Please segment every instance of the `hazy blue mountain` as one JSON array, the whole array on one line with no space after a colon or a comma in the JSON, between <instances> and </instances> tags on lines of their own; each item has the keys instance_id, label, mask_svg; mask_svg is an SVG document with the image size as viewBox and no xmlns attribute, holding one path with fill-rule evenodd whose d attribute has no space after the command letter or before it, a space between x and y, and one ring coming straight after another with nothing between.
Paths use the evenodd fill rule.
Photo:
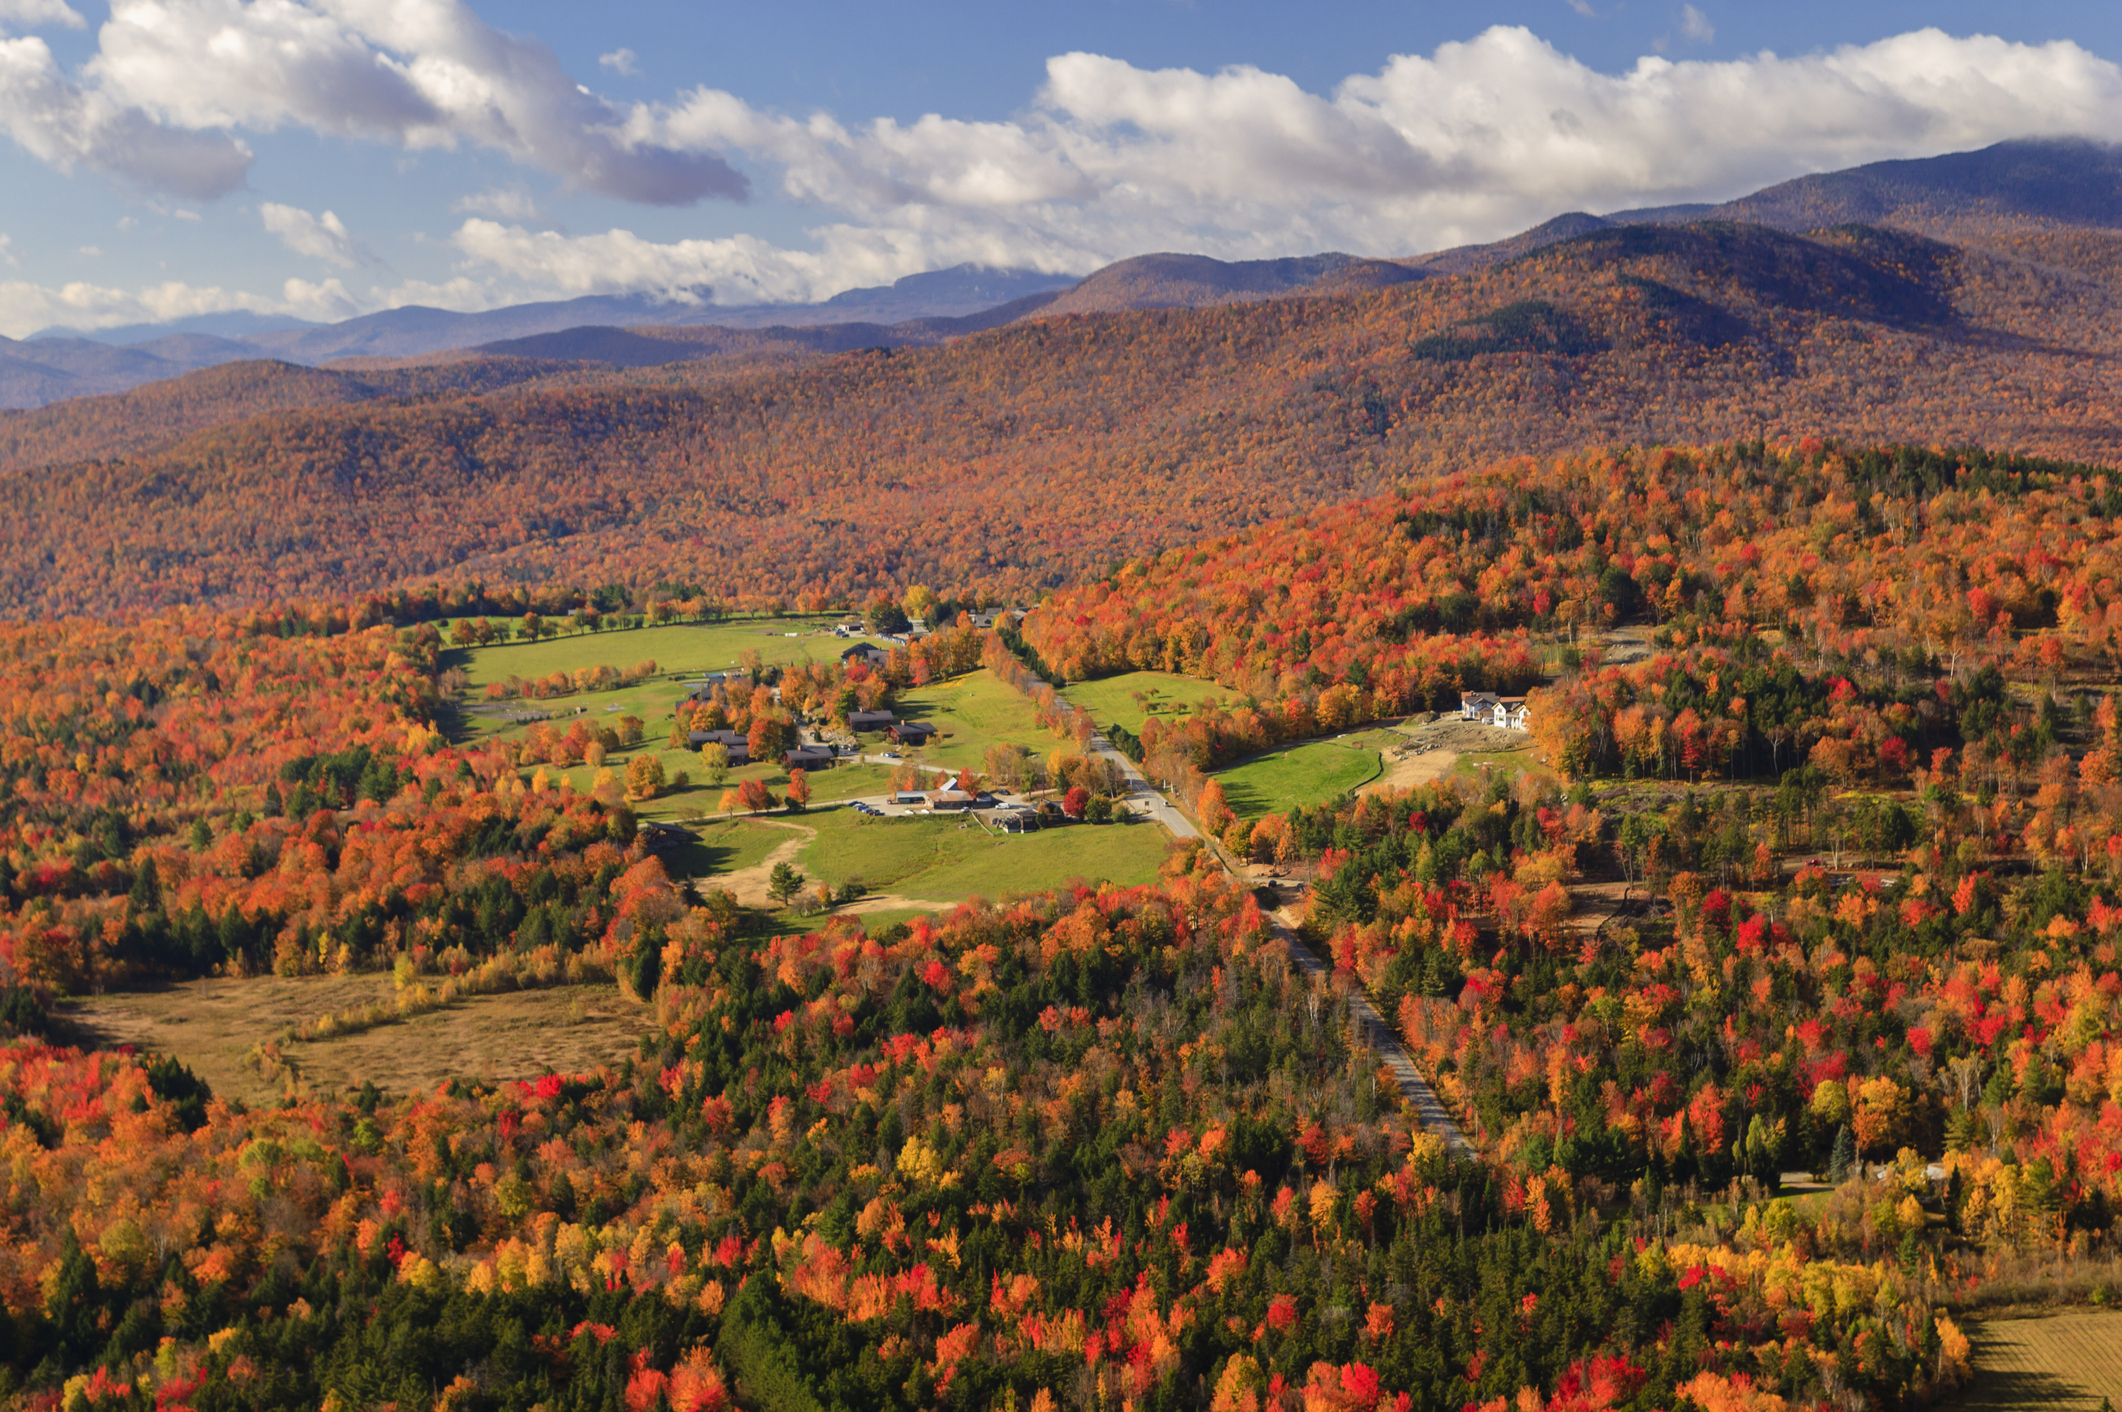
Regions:
<instances>
[{"instance_id":1,"label":"hazy blue mountain","mask_svg":"<svg viewBox=\"0 0 2122 1412\"><path fill-rule=\"evenodd\" d=\"M1730 202L1642 208L1600 215L1572 211L1501 241L1381 261L1335 253L1246 262L1167 252L1124 259L1083 278L969 264L908 276L890 285L847 290L814 304L730 306L638 296L594 296L465 313L413 305L325 325L244 313L218 314L88 333L54 328L23 342L0 340L0 407L32 407L63 398L112 391L236 359L265 358L313 365L350 357L408 358L459 349L637 365L764 348L801 352L931 342L1019 318L1149 307L1192 306L1311 293L1341 293L1478 269L1589 233L1624 226L1732 219L1794 232L1857 222L1925 227L1963 219L2031 219L2097 227L2122 227L2122 148L2079 139L2006 142L1977 151L1878 163L1786 181ZM713 329L690 339L619 333L646 329Z\"/></svg>"}]
</instances>

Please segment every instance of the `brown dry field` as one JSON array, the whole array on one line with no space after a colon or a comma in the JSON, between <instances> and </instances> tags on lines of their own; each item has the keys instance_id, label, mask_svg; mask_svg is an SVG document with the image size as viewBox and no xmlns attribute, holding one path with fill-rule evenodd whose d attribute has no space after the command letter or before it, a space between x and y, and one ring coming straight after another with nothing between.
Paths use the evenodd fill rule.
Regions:
<instances>
[{"instance_id":1,"label":"brown dry field","mask_svg":"<svg viewBox=\"0 0 2122 1412\"><path fill-rule=\"evenodd\" d=\"M423 1093L456 1076L491 1081L554 1071L574 1074L623 1063L650 1022L649 1012L607 983L473 997L445 1010L341 1038L282 1046L314 1091L337 1092L367 1080L395 1094ZM200 980L153 991L106 994L67 1005L64 1016L90 1041L175 1055L210 1085L217 1096L255 1104L277 1101L285 1085L264 1079L244 1058L252 1047L298 1020L335 1012L391 994L392 980L386 973L347 976Z\"/></svg>"},{"instance_id":2,"label":"brown dry field","mask_svg":"<svg viewBox=\"0 0 2122 1412\"><path fill-rule=\"evenodd\" d=\"M1950 1405L1960 1412L2030 1412L2034 1409L2054 1409L2058 1412L2095 1412L2104 1397L2122 1404L2122 1311L2100 1311L1972 1324L1966 1330L1973 1343L1976 1376L1968 1391Z\"/></svg>"}]
</instances>

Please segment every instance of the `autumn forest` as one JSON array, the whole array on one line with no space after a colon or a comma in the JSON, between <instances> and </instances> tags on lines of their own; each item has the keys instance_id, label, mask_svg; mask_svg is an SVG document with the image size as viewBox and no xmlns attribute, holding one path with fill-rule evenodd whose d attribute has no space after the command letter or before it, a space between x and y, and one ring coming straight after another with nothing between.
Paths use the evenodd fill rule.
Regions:
<instances>
[{"instance_id":1,"label":"autumn forest","mask_svg":"<svg viewBox=\"0 0 2122 1412\"><path fill-rule=\"evenodd\" d=\"M40 1412L715 1412L719 1409L1212 1408L1220 1412L1777 1412L1946 1406L1980 1385L1983 1321L2122 1298L2122 382L2122 234L2046 218L1929 208L1799 231L1733 220L1612 226L1476 263L1204 306L1051 313L926 346L623 367L496 355L325 370L248 362L0 419L0 1191L0 1397ZM411 1049L494 1001L565 995L625 1016L611 1062L466 1066L410 1088L315 1066L326 1040L367 1034ZM208 1079L206 1041L132 1042L95 1028L111 997L262 995L300 982L358 998L284 1015ZM1301 777L1337 748L1369 769L1328 790ZM1523 707L1522 732L1468 719L1476 692Z\"/></svg>"}]
</instances>

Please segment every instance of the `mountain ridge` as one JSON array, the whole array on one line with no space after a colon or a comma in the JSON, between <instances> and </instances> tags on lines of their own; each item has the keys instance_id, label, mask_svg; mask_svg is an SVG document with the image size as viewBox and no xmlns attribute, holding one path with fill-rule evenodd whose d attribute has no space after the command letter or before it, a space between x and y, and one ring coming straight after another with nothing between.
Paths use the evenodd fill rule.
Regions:
<instances>
[{"instance_id":1,"label":"mountain ridge","mask_svg":"<svg viewBox=\"0 0 2122 1412\"><path fill-rule=\"evenodd\" d=\"M1975 444L2101 465L2122 464L2122 234L2081 228L2022 248L1961 246L1901 229L1847 226L1801 235L1730 221L1594 228L1482 268L1331 294L1022 319L926 346L865 347L750 367L709 358L630 369L518 357L504 380L488 355L383 371L407 380L348 401L349 383L319 388L332 405L288 407L308 394L297 374L237 369L224 376L257 408L163 441L84 454L123 417L80 415L79 404L9 417L13 516L0 523L0 609L42 615L167 604L333 598L437 582L691 582L734 601L828 603L918 581L964 596L1033 597L1146 551L1428 480L1469 464L1592 447L1840 436L1876 443ZM635 331L630 339L731 338L730 332Z\"/></svg>"},{"instance_id":2,"label":"mountain ridge","mask_svg":"<svg viewBox=\"0 0 2122 1412\"><path fill-rule=\"evenodd\" d=\"M636 367L683 348L573 331L711 326L731 332L700 339L700 348L774 349L777 357L809 356L870 342L899 347L956 334L904 327L925 320L969 320L1031 299L1009 317L1045 317L1333 294L1485 269L1593 230L1731 219L1796 232L1858 222L1895 225L1967 239L2004 227L2048 224L2097 229L2122 228L2122 149L2096 141L2044 139L2001 143L1975 151L1887 161L1791 179L1724 203L1670 205L1609 213L1566 212L1502 240L1413 255L1369 258L1333 253L1246 262L1173 252L1128 257L1079 278L966 264L904 277L890 285L847 290L811 305L690 305L646 296L588 296L466 313L409 305L324 326L239 312L89 334L52 328L21 342L0 340L0 407L29 408L76 396L109 393L228 361L267 359L317 365L350 358L419 359L541 338L539 357L570 357L563 347L604 347ZM734 333L869 325L895 333L779 334L762 340ZM154 334L126 343L120 335Z\"/></svg>"}]
</instances>

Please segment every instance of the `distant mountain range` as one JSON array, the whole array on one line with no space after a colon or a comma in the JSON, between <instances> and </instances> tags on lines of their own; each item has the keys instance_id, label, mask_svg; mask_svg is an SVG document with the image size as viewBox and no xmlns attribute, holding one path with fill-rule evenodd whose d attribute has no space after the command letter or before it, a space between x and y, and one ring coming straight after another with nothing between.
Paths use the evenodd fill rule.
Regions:
<instances>
[{"instance_id":1,"label":"distant mountain range","mask_svg":"<svg viewBox=\"0 0 2122 1412\"><path fill-rule=\"evenodd\" d=\"M1600 447L1816 437L1996 448L2122 466L2122 199L2110 149L2041 143L1789 183L1723 207L1561 217L1504 242L1385 262L1338 255L1233 264L1168 253L1121 262L1063 291L1041 290L968 314L743 328L714 324L561 328L418 358L359 355L322 369L254 358L117 393L0 415L0 611L49 615L194 602L298 601L446 581L696 583L726 598L856 601L877 587L918 581L1015 599L1097 576L1132 558L1508 457ZM108 360L139 352L87 343Z\"/></svg>"},{"instance_id":2,"label":"distant mountain range","mask_svg":"<svg viewBox=\"0 0 2122 1412\"><path fill-rule=\"evenodd\" d=\"M258 357L313 366L348 358L405 358L487 346L583 327L714 327L727 330L866 325L867 333L787 341L820 348L928 341L973 329L911 329L896 337L876 332L889 326L930 320L957 321L1011 306L1010 317L1078 283L1076 277L967 265L904 277L892 285L848 290L816 304L733 306L677 303L644 296L594 296L465 313L412 305L325 325L239 313L198 316L163 325L136 325L92 332L51 328L22 341L0 338L0 407L29 408L76 396L114 392L212 365Z\"/></svg>"},{"instance_id":3,"label":"distant mountain range","mask_svg":"<svg viewBox=\"0 0 2122 1412\"><path fill-rule=\"evenodd\" d=\"M2090 141L2007 142L1979 151L1880 163L1788 181L1727 203L1644 208L1608 214L1566 213L1506 240L1393 259L1367 259L1340 253L1235 263L1190 254L1158 253L1122 260L1083 278L969 264L902 278L891 285L849 290L817 303L725 307L636 296L591 296L465 314L413 305L325 325L237 312L91 332L53 328L24 341L0 339L0 408L31 408L86 395L115 392L211 366L254 358L308 365L340 363L359 372L451 352L633 367L720 357L809 356L861 348L928 345L1020 319L1351 293L1488 267L1590 232L1625 226L1729 219L1798 232L1864 221L1950 235L1973 221L2122 227L2122 152Z\"/></svg>"}]
</instances>

